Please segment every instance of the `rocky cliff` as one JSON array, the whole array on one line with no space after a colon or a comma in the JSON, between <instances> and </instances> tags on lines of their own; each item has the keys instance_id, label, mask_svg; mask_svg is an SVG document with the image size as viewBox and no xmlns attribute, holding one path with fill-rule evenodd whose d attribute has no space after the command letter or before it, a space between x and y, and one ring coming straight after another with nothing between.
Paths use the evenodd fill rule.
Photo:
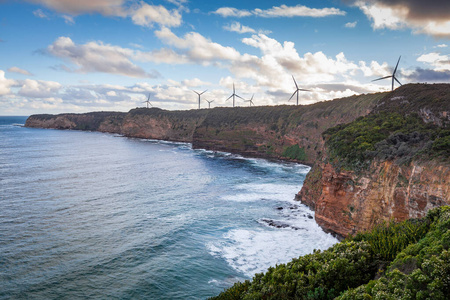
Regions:
<instances>
[{"instance_id":1,"label":"rocky cliff","mask_svg":"<svg viewBox=\"0 0 450 300\"><path fill-rule=\"evenodd\" d=\"M318 224L328 231L344 236L372 228L375 224L393 219L397 221L424 216L429 209L439 206L450 204L450 135L448 130L450 121L450 85L411 85L399 89L385 96L369 116L359 119L348 125L324 133L325 146L322 157L315 163L298 195L298 199L315 210L315 217ZM372 126L373 132L365 127ZM368 136L363 135L369 130Z\"/></svg>"},{"instance_id":2,"label":"rocky cliff","mask_svg":"<svg viewBox=\"0 0 450 300\"><path fill-rule=\"evenodd\" d=\"M134 137L189 142L196 148L237 153L247 156L291 160L312 165L317 157L322 145L321 132L328 128L351 121L370 112L385 93L376 94L361 95L328 101L306 106L277 106L229 108L221 107L209 109L182 111L168 111L156 108L136 108L127 113L109 112L96 112L83 114L35 115L29 117L25 126L30 127L97 131L114 133L118 133L128 137Z\"/></svg>"}]
</instances>

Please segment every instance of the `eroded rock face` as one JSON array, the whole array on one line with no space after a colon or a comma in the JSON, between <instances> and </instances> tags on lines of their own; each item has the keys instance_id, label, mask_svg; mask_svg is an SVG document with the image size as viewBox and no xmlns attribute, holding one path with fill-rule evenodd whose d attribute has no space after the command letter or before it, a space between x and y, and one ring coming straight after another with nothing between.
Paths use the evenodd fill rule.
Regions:
<instances>
[{"instance_id":1,"label":"eroded rock face","mask_svg":"<svg viewBox=\"0 0 450 300\"><path fill-rule=\"evenodd\" d=\"M361 175L357 175L352 172L338 171L330 164L318 163L313 169L307 179L303 188L298 195L298 199L315 210L316 222L326 230L344 237L362 230L368 230L378 223L391 220L402 221L411 218L417 218L425 216L426 212L432 208L450 204L450 166L445 163L433 161L422 162L416 161L407 166L387 161L380 162L374 161L369 168ZM315 184L320 184L320 189L313 190Z\"/></svg>"}]
</instances>

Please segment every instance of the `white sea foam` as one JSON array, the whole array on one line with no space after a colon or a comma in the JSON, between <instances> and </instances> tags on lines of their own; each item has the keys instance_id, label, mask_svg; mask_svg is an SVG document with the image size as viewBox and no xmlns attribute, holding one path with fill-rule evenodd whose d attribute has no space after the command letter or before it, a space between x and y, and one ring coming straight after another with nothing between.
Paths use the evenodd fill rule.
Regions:
<instances>
[{"instance_id":1,"label":"white sea foam","mask_svg":"<svg viewBox=\"0 0 450 300\"><path fill-rule=\"evenodd\" d=\"M222 241L215 244L211 243L207 245L209 252L213 255L225 259L228 264L235 269L248 277L252 277L255 273L264 272L271 266L282 263L287 263L292 259L313 252L314 249L326 249L338 241L329 234L324 233L314 222L305 222L304 226L305 230L283 229L274 229L262 228L257 230L241 229L234 229L224 234Z\"/></svg>"},{"instance_id":2,"label":"white sea foam","mask_svg":"<svg viewBox=\"0 0 450 300\"><path fill-rule=\"evenodd\" d=\"M221 197L226 201L237 201L237 202L266 200L272 206L277 205L277 212L274 216L257 220L260 226L255 229L238 228L232 229L225 233L219 241L209 243L207 247L210 253L225 260L231 267L248 277L252 277L255 273L264 272L268 267L287 262L294 258L310 253L315 249L326 249L336 243L337 239L326 233L315 223L314 212L304 205L293 199L295 194L299 190L299 186L295 184L263 183L246 183L235 186L236 194L228 195Z\"/></svg>"},{"instance_id":3,"label":"white sea foam","mask_svg":"<svg viewBox=\"0 0 450 300\"><path fill-rule=\"evenodd\" d=\"M245 202L249 202L262 200L285 201L293 200L295 195L301 187L300 185L289 184L261 183L243 183L235 186L236 193L222 196L222 199L228 201Z\"/></svg>"}]
</instances>

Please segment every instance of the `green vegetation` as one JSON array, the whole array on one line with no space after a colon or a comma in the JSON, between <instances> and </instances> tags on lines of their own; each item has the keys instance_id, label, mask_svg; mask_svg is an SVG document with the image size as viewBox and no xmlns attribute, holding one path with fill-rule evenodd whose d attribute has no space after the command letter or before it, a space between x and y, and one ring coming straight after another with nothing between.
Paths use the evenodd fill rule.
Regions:
<instances>
[{"instance_id":1,"label":"green vegetation","mask_svg":"<svg viewBox=\"0 0 450 300\"><path fill-rule=\"evenodd\" d=\"M282 154L282 156L290 159L294 159L299 161L303 161L306 160L306 154L304 148L300 148L298 144L295 144L295 145L287 147L285 149Z\"/></svg>"},{"instance_id":2,"label":"green vegetation","mask_svg":"<svg viewBox=\"0 0 450 300\"><path fill-rule=\"evenodd\" d=\"M252 280L236 284L213 299L405 299L446 299L450 293L450 206L432 209L425 218L418 220L409 220L399 223L382 224L372 230L349 238L325 251L318 251L272 268L265 273L256 274Z\"/></svg>"},{"instance_id":3,"label":"green vegetation","mask_svg":"<svg viewBox=\"0 0 450 300\"><path fill-rule=\"evenodd\" d=\"M420 117L414 113L405 116L395 112L381 112L376 114L372 114L365 117L361 117L350 123L336 126L327 130L323 133L329 152L331 160L338 166L358 171L365 167L374 158L378 158L384 160L397 160L401 163L407 163L417 155L429 155L449 158L450 130L430 123L424 123Z\"/></svg>"}]
</instances>

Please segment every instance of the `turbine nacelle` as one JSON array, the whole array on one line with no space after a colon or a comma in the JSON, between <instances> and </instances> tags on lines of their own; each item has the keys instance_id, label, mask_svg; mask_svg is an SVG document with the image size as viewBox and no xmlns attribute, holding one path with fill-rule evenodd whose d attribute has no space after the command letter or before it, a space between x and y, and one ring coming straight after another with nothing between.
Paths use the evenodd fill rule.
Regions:
<instances>
[{"instance_id":1,"label":"turbine nacelle","mask_svg":"<svg viewBox=\"0 0 450 300\"><path fill-rule=\"evenodd\" d=\"M204 91L200 93L194 90L191 90L198 95L198 109L200 109L201 95L207 91L207 90Z\"/></svg>"},{"instance_id":2,"label":"turbine nacelle","mask_svg":"<svg viewBox=\"0 0 450 300\"><path fill-rule=\"evenodd\" d=\"M299 99L299 92L302 91L311 91L306 89L301 89L299 88L295 79L292 74L292 76L293 80L295 84L296 89L289 99L288 101L290 101L293 97L296 93L297 94L297 98L296 105L298 105Z\"/></svg>"},{"instance_id":3,"label":"turbine nacelle","mask_svg":"<svg viewBox=\"0 0 450 300\"><path fill-rule=\"evenodd\" d=\"M246 100L244 99L240 96L235 93L235 86L233 82L233 92L226 100L226 101L230 99L231 98L233 98L233 107L235 107L235 97L237 97L243 100Z\"/></svg>"},{"instance_id":4,"label":"turbine nacelle","mask_svg":"<svg viewBox=\"0 0 450 300\"><path fill-rule=\"evenodd\" d=\"M395 74L397 70L401 56L400 56L397 63L395 67L392 75L387 76L379 78L372 80L372 82L375 81L381 80L389 78L392 78L392 87L391 91L393 91L394 87L394 81L401 85L400 86L402 85L399 81L395 76Z\"/></svg>"}]
</instances>

